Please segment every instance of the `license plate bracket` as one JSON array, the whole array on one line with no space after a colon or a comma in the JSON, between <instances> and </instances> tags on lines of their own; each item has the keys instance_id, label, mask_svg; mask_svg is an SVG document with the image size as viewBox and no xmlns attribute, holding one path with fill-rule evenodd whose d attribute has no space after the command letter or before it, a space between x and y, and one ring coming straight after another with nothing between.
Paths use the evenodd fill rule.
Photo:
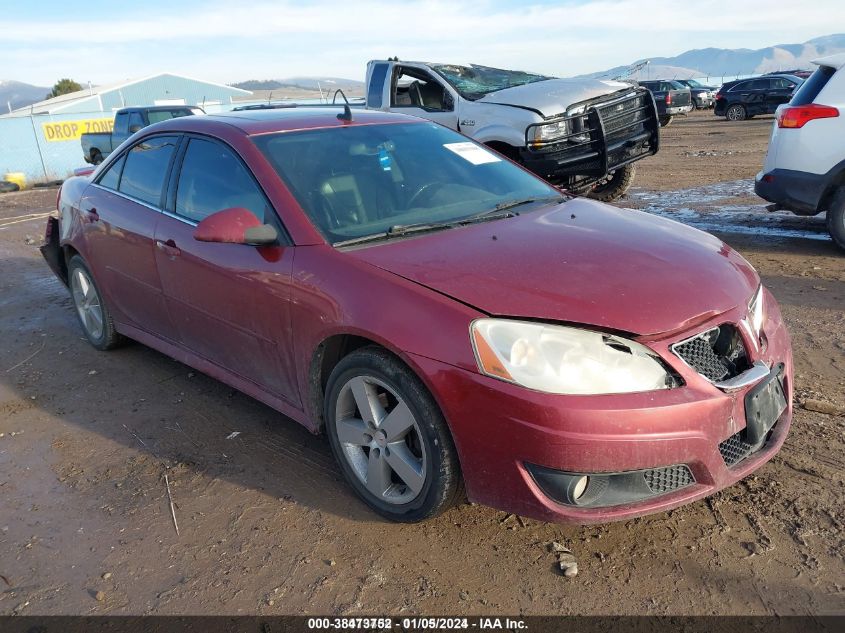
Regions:
<instances>
[{"instance_id":1,"label":"license plate bracket","mask_svg":"<svg viewBox=\"0 0 845 633\"><path fill-rule=\"evenodd\" d=\"M768 433L786 409L787 403L783 385L784 364L780 363L773 367L768 377L749 391L745 398L746 430L746 441L756 448L763 444Z\"/></svg>"}]
</instances>

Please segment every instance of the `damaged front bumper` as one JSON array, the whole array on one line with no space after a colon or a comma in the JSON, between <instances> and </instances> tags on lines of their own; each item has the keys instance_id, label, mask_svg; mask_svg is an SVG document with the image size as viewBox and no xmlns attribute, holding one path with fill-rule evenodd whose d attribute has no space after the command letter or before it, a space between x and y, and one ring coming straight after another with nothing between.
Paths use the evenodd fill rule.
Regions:
<instances>
[{"instance_id":1,"label":"damaged front bumper","mask_svg":"<svg viewBox=\"0 0 845 633\"><path fill-rule=\"evenodd\" d=\"M603 179L610 173L626 165L658 152L659 146L659 123L654 99L648 90L638 88L610 99L606 96L571 108L584 108L578 114L566 117L567 133L547 143L536 141L536 129L550 122L534 124L526 129L525 149L521 151L521 161L528 169L556 185L582 187Z\"/></svg>"},{"instance_id":2,"label":"damaged front bumper","mask_svg":"<svg viewBox=\"0 0 845 633\"><path fill-rule=\"evenodd\" d=\"M702 498L738 481L771 459L781 447L790 429L792 414L792 357L790 339L775 303L771 302L766 328L767 347L756 352L748 374L760 380L752 385L743 380L723 388L678 361L666 339L649 345L677 370L686 384L680 387L657 392L586 396L563 396L537 392L417 356L413 358L431 384L433 393L461 393L462 398L439 398L453 434L470 500L520 515L553 522L584 524L615 521L667 510ZM743 316L738 309L695 328L702 331L717 324L736 322ZM768 369L764 376L755 369L764 364Z\"/></svg>"},{"instance_id":3,"label":"damaged front bumper","mask_svg":"<svg viewBox=\"0 0 845 633\"><path fill-rule=\"evenodd\" d=\"M68 283L66 262L62 250L60 242L60 228L59 219L55 217L49 217L46 225L44 242L39 249L42 255L50 268L59 279L66 285Z\"/></svg>"}]
</instances>

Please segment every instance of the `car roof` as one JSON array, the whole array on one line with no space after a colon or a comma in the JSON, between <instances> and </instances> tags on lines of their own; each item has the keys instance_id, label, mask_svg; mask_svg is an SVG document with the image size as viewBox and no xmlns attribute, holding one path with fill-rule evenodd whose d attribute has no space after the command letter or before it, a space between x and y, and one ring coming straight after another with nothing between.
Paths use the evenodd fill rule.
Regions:
<instances>
[{"instance_id":1,"label":"car roof","mask_svg":"<svg viewBox=\"0 0 845 633\"><path fill-rule=\"evenodd\" d=\"M155 124L155 132L172 130L201 132L208 131L220 126L233 127L250 136L255 135L298 130L361 125L386 124L405 122L424 122L421 118L395 113L391 113L355 108L350 109L352 117L350 121L340 120L337 115L343 113L343 107L295 107L280 109L235 111L215 114L176 118Z\"/></svg>"}]
</instances>

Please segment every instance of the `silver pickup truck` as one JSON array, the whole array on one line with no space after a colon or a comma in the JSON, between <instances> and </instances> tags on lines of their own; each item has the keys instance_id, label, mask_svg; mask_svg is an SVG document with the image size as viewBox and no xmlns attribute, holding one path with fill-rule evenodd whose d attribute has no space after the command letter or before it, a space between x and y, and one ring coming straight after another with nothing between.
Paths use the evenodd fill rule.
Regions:
<instances>
[{"instance_id":1,"label":"silver pickup truck","mask_svg":"<svg viewBox=\"0 0 845 633\"><path fill-rule=\"evenodd\" d=\"M150 106L146 107L129 107L120 109L116 113L112 133L86 133L81 136L81 143L84 159L87 163L97 165L127 138L139 130L153 123L173 118L198 114L204 114L202 108L194 106Z\"/></svg>"},{"instance_id":2,"label":"silver pickup truck","mask_svg":"<svg viewBox=\"0 0 845 633\"><path fill-rule=\"evenodd\" d=\"M659 124L654 99L648 90L625 82L591 79L559 79L532 73L504 70L481 66L409 62L394 59L369 61L366 78L366 107L415 115L440 123L485 144L556 185L607 202L623 196L633 180L634 162L657 152L659 145Z\"/></svg>"}]
</instances>

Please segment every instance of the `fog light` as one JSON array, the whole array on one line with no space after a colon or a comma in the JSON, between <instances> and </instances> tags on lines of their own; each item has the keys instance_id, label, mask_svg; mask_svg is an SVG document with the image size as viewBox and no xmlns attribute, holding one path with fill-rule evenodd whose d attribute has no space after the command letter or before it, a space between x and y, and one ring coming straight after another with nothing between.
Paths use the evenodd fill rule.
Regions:
<instances>
[{"instance_id":1,"label":"fog light","mask_svg":"<svg viewBox=\"0 0 845 633\"><path fill-rule=\"evenodd\" d=\"M583 476L578 478L573 488L571 493L572 499L576 501L580 499L583 495L587 488L589 481L589 476Z\"/></svg>"}]
</instances>

